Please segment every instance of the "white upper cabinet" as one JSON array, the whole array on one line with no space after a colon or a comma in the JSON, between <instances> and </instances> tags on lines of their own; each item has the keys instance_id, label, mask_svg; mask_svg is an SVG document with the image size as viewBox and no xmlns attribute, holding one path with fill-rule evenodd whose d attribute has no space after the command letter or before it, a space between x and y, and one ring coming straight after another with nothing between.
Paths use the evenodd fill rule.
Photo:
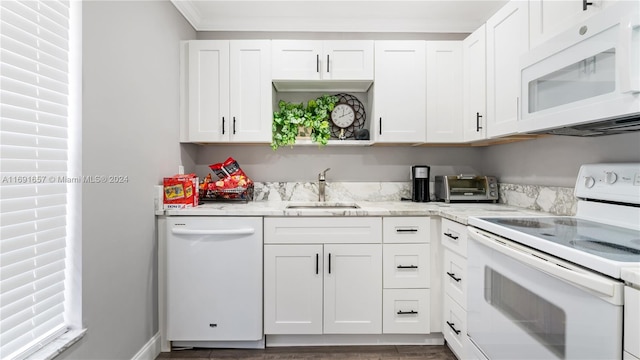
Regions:
<instances>
[{"instance_id":1,"label":"white upper cabinet","mask_svg":"<svg viewBox=\"0 0 640 360\"><path fill-rule=\"evenodd\" d=\"M511 0L486 22L487 72L487 96L486 111L487 137L491 138L516 133L520 101L520 57L528 51L528 2L521 0Z\"/></svg>"},{"instance_id":2,"label":"white upper cabinet","mask_svg":"<svg viewBox=\"0 0 640 360\"><path fill-rule=\"evenodd\" d=\"M426 41L394 41L375 41L375 80L373 100L374 111L372 131L375 141L381 143L420 143L426 141Z\"/></svg>"},{"instance_id":3,"label":"white upper cabinet","mask_svg":"<svg viewBox=\"0 0 640 360\"><path fill-rule=\"evenodd\" d=\"M604 8L615 2L615 0L529 0L529 36L531 48L534 48L554 36L567 29L571 26L582 21L600 11Z\"/></svg>"},{"instance_id":4,"label":"white upper cabinet","mask_svg":"<svg viewBox=\"0 0 640 360\"><path fill-rule=\"evenodd\" d=\"M228 140L229 102L229 41L189 41L188 47L188 130L187 141L203 141L215 142Z\"/></svg>"},{"instance_id":5,"label":"white upper cabinet","mask_svg":"<svg viewBox=\"0 0 640 360\"><path fill-rule=\"evenodd\" d=\"M188 91L183 102L187 109L183 114L183 120L187 122L182 127L181 142L271 142L272 100L270 65L271 57L269 40L196 40L187 42L186 59L187 66L183 74L187 81L182 84Z\"/></svg>"},{"instance_id":6,"label":"white upper cabinet","mask_svg":"<svg viewBox=\"0 0 640 360\"><path fill-rule=\"evenodd\" d=\"M272 47L273 54L272 75L274 81L282 80L373 80L374 73L373 68L374 61L373 56L374 42L370 40L343 40L321 41L295 40L272 40Z\"/></svg>"},{"instance_id":7,"label":"white upper cabinet","mask_svg":"<svg viewBox=\"0 0 640 360\"><path fill-rule=\"evenodd\" d=\"M462 62L462 41L429 41L426 48L427 54L427 127L426 140L430 143L455 143L464 141L462 103L463 105Z\"/></svg>"},{"instance_id":8,"label":"white upper cabinet","mask_svg":"<svg viewBox=\"0 0 640 360\"><path fill-rule=\"evenodd\" d=\"M485 139L486 134L486 42L485 25L483 25L463 40L463 115L464 137L465 141L471 141Z\"/></svg>"}]
</instances>

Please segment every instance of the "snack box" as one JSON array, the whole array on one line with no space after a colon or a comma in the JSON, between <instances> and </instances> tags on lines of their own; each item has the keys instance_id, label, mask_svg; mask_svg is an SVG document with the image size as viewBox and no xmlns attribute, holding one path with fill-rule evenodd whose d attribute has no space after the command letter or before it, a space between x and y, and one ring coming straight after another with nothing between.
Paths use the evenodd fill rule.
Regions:
<instances>
[{"instance_id":1,"label":"snack box","mask_svg":"<svg viewBox=\"0 0 640 360\"><path fill-rule=\"evenodd\" d=\"M163 179L163 209L179 209L183 208L196 207L199 201L199 195L198 186L199 182L198 177L194 174L179 174L172 177L167 177Z\"/></svg>"}]
</instances>

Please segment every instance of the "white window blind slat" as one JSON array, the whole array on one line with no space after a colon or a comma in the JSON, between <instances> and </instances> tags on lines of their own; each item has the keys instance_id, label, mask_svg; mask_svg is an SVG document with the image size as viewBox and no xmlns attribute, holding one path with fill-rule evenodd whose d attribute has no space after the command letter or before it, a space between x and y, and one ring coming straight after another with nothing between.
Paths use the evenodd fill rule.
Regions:
<instances>
[{"instance_id":1,"label":"white window blind slat","mask_svg":"<svg viewBox=\"0 0 640 360\"><path fill-rule=\"evenodd\" d=\"M63 94L68 94L69 89L67 84L56 80L40 76L36 73L31 72L5 63L2 63L0 70L4 78L19 82L27 83L32 86Z\"/></svg>"},{"instance_id":2,"label":"white window blind slat","mask_svg":"<svg viewBox=\"0 0 640 360\"><path fill-rule=\"evenodd\" d=\"M0 297L0 301L7 306L11 306L15 303L21 302L25 298L32 295L34 287L44 289L50 287L55 287L60 288L62 292L64 290L63 281L65 277L63 272L57 272L45 278L34 281L22 286L16 286L10 291L3 291ZM9 279L6 283L12 283Z\"/></svg>"},{"instance_id":3,"label":"white window blind slat","mask_svg":"<svg viewBox=\"0 0 640 360\"><path fill-rule=\"evenodd\" d=\"M2 100L0 107L0 168L3 178L0 194L0 298L0 358L10 358L32 352L66 328L64 313L65 293L65 271L67 239L67 194L69 186L63 180L69 168L68 144L70 33L70 2L53 0L39 1L1 0L0 5L0 96ZM23 177L31 180L34 176L45 180L22 182Z\"/></svg>"},{"instance_id":4,"label":"white window blind slat","mask_svg":"<svg viewBox=\"0 0 640 360\"><path fill-rule=\"evenodd\" d=\"M68 83L67 72L38 62L38 60L30 58L5 50L3 46L0 55L3 63L10 66L18 67L26 71L37 74L40 78L47 78L66 83Z\"/></svg>"},{"instance_id":5,"label":"white window blind slat","mask_svg":"<svg viewBox=\"0 0 640 360\"><path fill-rule=\"evenodd\" d=\"M52 35L67 40L69 36L68 27L63 24L68 22L69 15L68 11L64 14L57 14L51 11L51 7L41 6L44 2L40 1L3 1L1 5L3 12L11 15L5 16L10 24L15 17L19 17L35 25L42 30L46 31ZM49 34L44 34L45 39ZM29 6L30 4L36 6ZM59 22L57 24L55 20Z\"/></svg>"},{"instance_id":6,"label":"white window blind slat","mask_svg":"<svg viewBox=\"0 0 640 360\"><path fill-rule=\"evenodd\" d=\"M48 286L57 281L63 283L65 277L64 275L64 271L54 271L45 277L33 280L33 274L24 273L18 276L15 276L5 280L0 281L0 284L6 289L13 289L9 292L18 291L29 292L29 296L34 292L34 288L38 286L43 287ZM12 313L4 310L0 310L0 314L6 317L12 316ZM21 297L18 301L22 299Z\"/></svg>"},{"instance_id":7,"label":"white window blind slat","mask_svg":"<svg viewBox=\"0 0 640 360\"><path fill-rule=\"evenodd\" d=\"M7 121L22 121L26 123L34 123L40 125L46 125L67 128L67 121L66 117L52 114L50 114L12 106L4 103L0 105L0 112L2 116L0 128L4 129L4 127Z\"/></svg>"},{"instance_id":8,"label":"white window blind slat","mask_svg":"<svg viewBox=\"0 0 640 360\"><path fill-rule=\"evenodd\" d=\"M37 290L32 289L29 291L23 287L21 288L22 292L14 291L23 296L5 305L7 310L0 319L0 326L5 327L11 327L18 326L21 322L25 321L24 314L30 315L28 314L31 310L34 304L42 304L39 306L48 306L46 305L56 306L56 300L62 300L61 297L64 298L64 286L60 283L55 284L48 286L44 284ZM51 281L59 281L65 279L58 276L50 276Z\"/></svg>"},{"instance_id":9,"label":"white window blind slat","mask_svg":"<svg viewBox=\"0 0 640 360\"><path fill-rule=\"evenodd\" d=\"M3 77L2 81L0 85L4 91L17 95L54 103L59 104L66 104L67 98L66 94L49 90L36 84L30 84L25 82L17 81L11 78Z\"/></svg>"}]
</instances>

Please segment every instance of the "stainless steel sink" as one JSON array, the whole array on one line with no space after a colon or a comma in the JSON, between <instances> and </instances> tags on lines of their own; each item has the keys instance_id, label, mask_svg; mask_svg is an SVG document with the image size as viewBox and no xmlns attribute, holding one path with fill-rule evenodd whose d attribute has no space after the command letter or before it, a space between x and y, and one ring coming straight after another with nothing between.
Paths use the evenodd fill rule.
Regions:
<instances>
[{"instance_id":1,"label":"stainless steel sink","mask_svg":"<svg viewBox=\"0 0 640 360\"><path fill-rule=\"evenodd\" d=\"M324 202L312 202L308 203L292 203L287 205L285 209L289 209L296 210L294 209L315 210L340 210L359 209L360 206L354 203L346 203Z\"/></svg>"}]
</instances>

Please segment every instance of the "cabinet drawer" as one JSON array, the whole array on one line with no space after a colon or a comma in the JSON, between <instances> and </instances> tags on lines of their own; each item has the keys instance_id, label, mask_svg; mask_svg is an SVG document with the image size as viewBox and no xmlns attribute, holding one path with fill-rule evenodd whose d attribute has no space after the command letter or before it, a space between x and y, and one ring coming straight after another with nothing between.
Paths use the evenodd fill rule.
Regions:
<instances>
[{"instance_id":1,"label":"cabinet drawer","mask_svg":"<svg viewBox=\"0 0 640 360\"><path fill-rule=\"evenodd\" d=\"M444 265L443 263L444 275L443 284L445 294L450 296L455 301L464 309L467 309L466 301L467 283L467 260L459 255L445 248L444 255Z\"/></svg>"},{"instance_id":2,"label":"cabinet drawer","mask_svg":"<svg viewBox=\"0 0 640 360\"><path fill-rule=\"evenodd\" d=\"M466 258L467 256L467 230L465 225L443 218L441 225L441 241L444 246L452 250L462 256Z\"/></svg>"},{"instance_id":3,"label":"cabinet drawer","mask_svg":"<svg viewBox=\"0 0 640 360\"><path fill-rule=\"evenodd\" d=\"M430 251L429 244L383 244L383 284L384 288L430 288Z\"/></svg>"},{"instance_id":4,"label":"cabinet drawer","mask_svg":"<svg viewBox=\"0 0 640 360\"><path fill-rule=\"evenodd\" d=\"M465 349L466 345L467 329L467 314L455 301L446 295L444 296L444 322L442 326L444 337L452 351L455 353L458 359L466 359L467 357Z\"/></svg>"},{"instance_id":5,"label":"cabinet drawer","mask_svg":"<svg viewBox=\"0 0 640 360\"><path fill-rule=\"evenodd\" d=\"M264 218L264 244L286 244L296 243L300 244L317 243L329 244L332 243L382 243L382 219L379 217L306 217L302 218L280 217Z\"/></svg>"},{"instance_id":6,"label":"cabinet drawer","mask_svg":"<svg viewBox=\"0 0 640 360\"><path fill-rule=\"evenodd\" d=\"M427 289L385 289L383 292L383 334L428 334L430 331L430 291Z\"/></svg>"},{"instance_id":7,"label":"cabinet drawer","mask_svg":"<svg viewBox=\"0 0 640 360\"><path fill-rule=\"evenodd\" d=\"M383 237L385 243L425 243L429 242L430 230L430 219L427 217L385 217L383 220Z\"/></svg>"}]
</instances>

